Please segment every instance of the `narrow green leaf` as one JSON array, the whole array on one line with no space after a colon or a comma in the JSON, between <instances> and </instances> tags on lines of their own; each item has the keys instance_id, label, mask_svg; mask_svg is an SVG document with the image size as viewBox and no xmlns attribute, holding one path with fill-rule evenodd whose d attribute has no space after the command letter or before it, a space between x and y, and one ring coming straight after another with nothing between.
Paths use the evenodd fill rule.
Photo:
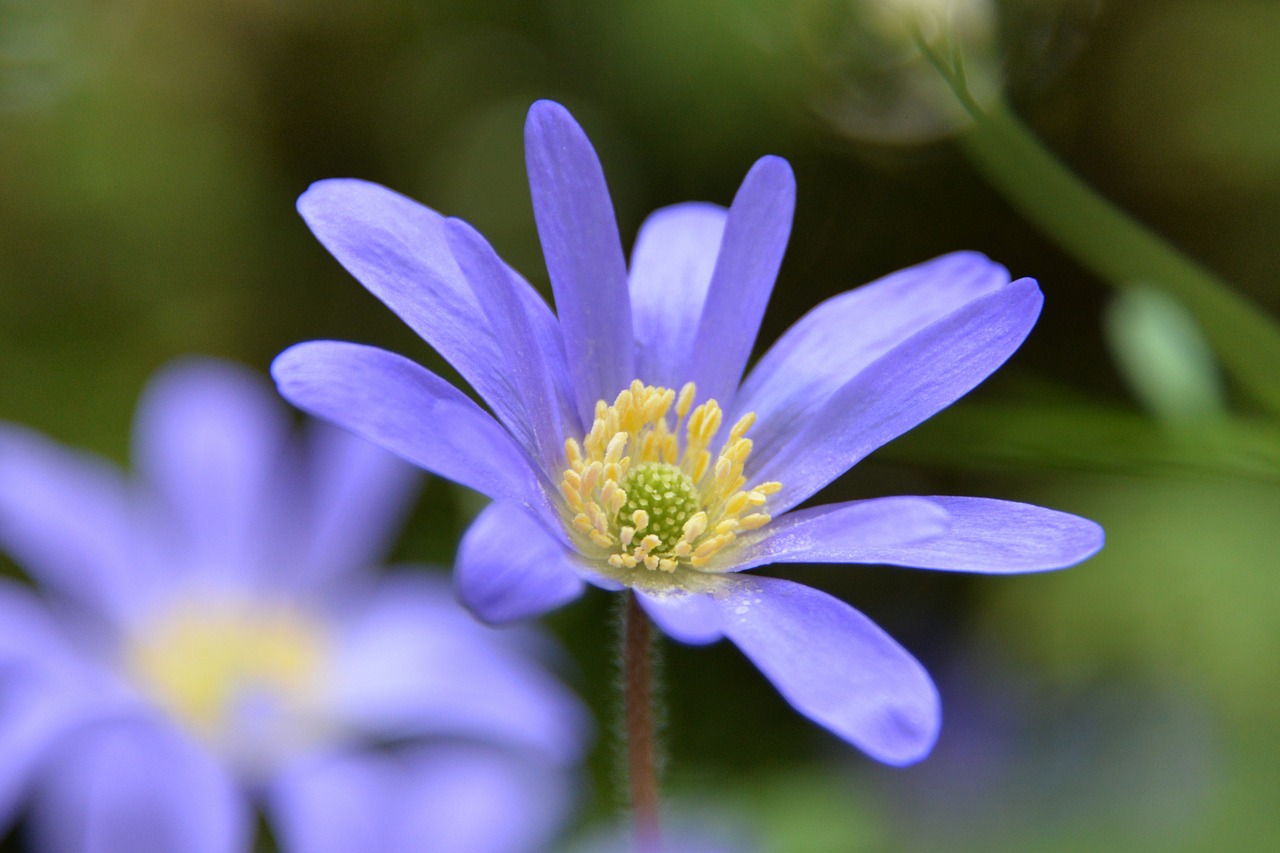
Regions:
<instances>
[{"instance_id":1,"label":"narrow green leaf","mask_svg":"<svg viewBox=\"0 0 1280 853\"><path fill-rule=\"evenodd\" d=\"M1225 416L1225 400L1218 368L1211 348L1194 319L1181 303L1166 291L1143 285L1122 288L1106 310L1104 326L1115 362L1135 395L1156 418L1173 424L1201 422Z\"/></svg>"},{"instance_id":2,"label":"narrow green leaf","mask_svg":"<svg viewBox=\"0 0 1280 853\"><path fill-rule=\"evenodd\" d=\"M1008 201L1055 242L1113 286L1122 287L1139 281L1164 289L1178 299L1193 314L1224 365L1241 385L1274 414L1280 414L1280 325L1214 275L1108 201L1062 164L1018 119L1004 102L994 98L979 105L966 88L960 57L944 57L921 39L917 44L952 87L958 99L973 118L973 124L958 140L971 161Z\"/></svg>"}]
</instances>

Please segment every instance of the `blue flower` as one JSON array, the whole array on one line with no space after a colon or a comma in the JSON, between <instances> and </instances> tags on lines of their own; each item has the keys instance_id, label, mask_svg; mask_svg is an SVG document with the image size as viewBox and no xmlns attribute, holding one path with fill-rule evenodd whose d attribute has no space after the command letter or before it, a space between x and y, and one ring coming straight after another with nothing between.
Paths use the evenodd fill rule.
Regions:
<instances>
[{"instance_id":1,"label":"blue flower","mask_svg":"<svg viewBox=\"0 0 1280 853\"><path fill-rule=\"evenodd\" d=\"M752 167L728 210L707 203L680 204L656 211L643 225L627 268L600 164L585 134L561 105L540 101L529 112L525 142L534 210L557 306L556 315L474 230L379 186L349 179L317 182L298 201L303 218L336 258L452 364L493 413L417 364L381 349L340 342L301 343L282 354L272 368L282 393L301 408L354 430L415 463L494 498L463 539L455 579L461 600L493 623L534 616L576 598L586 583L635 591L648 616L677 641L702 644L727 636L754 662L796 709L883 762L906 764L925 756L936 738L940 717L936 689L916 660L861 613L835 598L796 583L741 573L759 565L790 562L875 563L959 571L1006 573L1058 568L1080 561L1101 548L1102 531L1090 521L1034 506L980 498L895 497L795 509L869 453L958 399L1006 360L1032 328L1043 300L1037 286L976 253L953 253L832 298L801 319L743 376L790 231L796 190L786 161L765 156Z\"/></svg>"},{"instance_id":2,"label":"blue flower","mask_svg":"<svg viewBox=\"0 0 1280 853\"><path fill-rule=\"evenodd\" d=\"M515 644L527 645L537 637L486 630L456 604L446 585L419 570L374 571L414 494L418 472L379 448L324 424L311 424L300 441L291 436L289 414L266 382L229 365L193 360L168 369L151 385L139 409L133 454L141 475L128 479L112 465L15 426L0 425L0 544L41 586L43 592L0 578L0 832L25 802L30 804L31 837L42 851L225 853L251 849L255 806L265 811L284 850L482 851L539 849L556 829L568 803L566 765L579 756L586 721L580 703Z\"/></svg>"}]
</instances>

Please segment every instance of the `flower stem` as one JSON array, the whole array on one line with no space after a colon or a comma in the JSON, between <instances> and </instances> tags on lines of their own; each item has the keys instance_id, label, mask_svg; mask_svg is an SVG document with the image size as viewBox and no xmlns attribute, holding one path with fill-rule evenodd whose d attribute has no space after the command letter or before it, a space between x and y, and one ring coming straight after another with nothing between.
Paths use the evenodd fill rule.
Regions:
<instances>
[{"instance_id":1,"label":"flower stem","mask_svg":"<svg viewBox=\"0 0 1280 853\"><path fill-rule=\"evenodd\" d=\"M998 97L980 105L967 87L962 54L946 55L919 38L919 48L944 78L975 123L958 141L977 170L1015 207L1069 253L1114 286L1154 285L1176 297L1195 317L1220 358L1242 386L1274 414L1280 414L1280 328L1274 320L1200 264L1167 243L1152 230L1123 212L1063 165Z\"/></svg>"},{"instance_id":2,"label":"flower stem","mask_svg":"<svg viewBox=\"0 0 1280 853\"><path fill-rule=\"evenodd\" d=\"M655 753L655 743L652 684L650 624L634 593L629 590L624 625L624 675L626 750L630 797L634 823L637 850L646 853L656 853L660 848L659 798Z\"/></svg>"}]
</instances>

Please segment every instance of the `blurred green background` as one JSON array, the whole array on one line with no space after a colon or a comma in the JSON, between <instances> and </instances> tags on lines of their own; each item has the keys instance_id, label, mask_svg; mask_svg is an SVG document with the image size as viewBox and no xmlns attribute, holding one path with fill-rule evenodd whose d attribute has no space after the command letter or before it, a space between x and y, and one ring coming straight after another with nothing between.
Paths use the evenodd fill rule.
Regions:
<instances>
[{"instance_id":1,"label":"blurred green background","mask_svg":"<svg viewBox=\"0 0 1280 853\"><path fill-rule=\"evenodd\" d=\"M416 0L0 0L0 415L125 462L131 411L147 376L171 358L193 352L229 357L265 371L273 355L300 339L333 338L380 344L449 374L437 357L331 259L296 216L292 202L313 179L348 175L378 181L476 225L514 266L547 292L524 176L520 132L526 107L540 96L565 102L589 132L604 163L627 246L649 209L690 198L727 203L754 158L770 152L790 159L800 184L795 229L760 341L764 346L820 299L949 250L974 248L1039 281L1047 297L1041 323L1009 365L960 404L856 467L824 497L951 493L1024 499L1091 516L1108 529L1107 550L1069 572L1013 578L973 578L882 568L802 567L765 571L812 582L865 610L927 665L942 689L945 728L934 756L908 770L880 767L797 716L732 646L665 647L668 805L697 824L732 827L776 850L1225 850L1280 846L1280 573L1280 429L1218 367L1187 314L1158 289L1115 289L1098 276L1007 202L969 158L964 114L891 20L891 0L473 0L464 4ZM991 60L971 66L974 92L998 93L1069 169L1274 316L1280 312L1275 238L1280 225L1280 4L1263 0L967 0L953 4L957 37ZM575 664L566 673L603 722L574 836L616 815L612 613L602 593L550 618ZM433 481L400 547L399 556L446 565L478 498Z\"/></svg>"}]
</instances>

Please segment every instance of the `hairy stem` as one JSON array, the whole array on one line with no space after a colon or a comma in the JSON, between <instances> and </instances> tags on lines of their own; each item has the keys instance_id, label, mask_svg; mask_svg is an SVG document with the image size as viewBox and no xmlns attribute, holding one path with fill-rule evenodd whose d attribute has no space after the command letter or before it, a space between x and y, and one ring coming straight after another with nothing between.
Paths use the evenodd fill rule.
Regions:
<instances>
[{"instance_id":1,"label":"hairy stem","mask_svg":"<svg viewBox=\"0 0 1280 853\"><path fill-rule=\"evenodd\" d=\"M659 799L655 751L655 740L652 686L650 623L633 592L627 591L628 598L624 623L624 674L626 750L630 797L636 836L637 850L646 853L656 853L660 847Z\"/></svg>"}]
</instances>

